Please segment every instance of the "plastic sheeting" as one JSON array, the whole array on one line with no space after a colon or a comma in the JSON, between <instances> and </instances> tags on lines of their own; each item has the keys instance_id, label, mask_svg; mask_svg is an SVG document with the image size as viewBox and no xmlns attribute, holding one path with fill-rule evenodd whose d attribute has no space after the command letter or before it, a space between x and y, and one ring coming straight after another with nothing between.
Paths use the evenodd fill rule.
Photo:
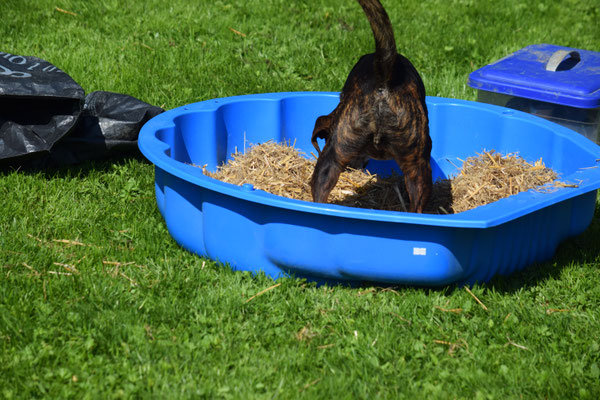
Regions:
<instances>
[{"instance_id":1,"label":"plastic sheeting","mask_svg":"<svg viewBox=\"0 0 600 400\"><path fill-rule=\"evenodd\" d=\"M69 75L50 63L37 57L14 55L0 51L0 166L22 166L43 167L76 164L89 160L138 155L137 138L141 126L151 118L163 112L162 108L153 106L128 95L103 91L92 92L86 96L83 89Z\"/></svg>"}]
</instances>

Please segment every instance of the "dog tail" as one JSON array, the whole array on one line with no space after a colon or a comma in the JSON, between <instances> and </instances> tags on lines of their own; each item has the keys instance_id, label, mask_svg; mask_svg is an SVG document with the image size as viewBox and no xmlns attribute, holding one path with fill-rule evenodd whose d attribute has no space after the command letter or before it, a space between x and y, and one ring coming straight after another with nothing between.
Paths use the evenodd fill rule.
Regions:
<instances>
[{"instance_id":1,"label":"dog tail","mask_svg":"<svg viewBox=\"0 0 600 400\"><path fill-rule=\"evenodd\" d=\"M397 56L397 50L392 26L389 18L384 8L379 0L358 0L366 15L371 27L374 37L376 46L374 68L378 85L385 85L391 78L394 65L394 61Z\"/></svg>"}]
</instances>

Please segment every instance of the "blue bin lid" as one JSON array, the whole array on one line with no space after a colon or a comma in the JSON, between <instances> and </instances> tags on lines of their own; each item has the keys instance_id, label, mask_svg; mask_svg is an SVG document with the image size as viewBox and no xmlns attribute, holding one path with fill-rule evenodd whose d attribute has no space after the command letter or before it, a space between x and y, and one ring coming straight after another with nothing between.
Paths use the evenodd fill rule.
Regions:
<instances>
[{"instance_id":1,"label":"blue bin lid","mask_svg":"<svg viewBox=\"0 0 600 400\"><path fill-rule=\"evenodd\" d=\"M595 108L600 106L600 53L596 52L548 44L537 44L528 46L471 73L468 82L471 87L482 90L581 108Z\"/></svg>"}]
</instances>

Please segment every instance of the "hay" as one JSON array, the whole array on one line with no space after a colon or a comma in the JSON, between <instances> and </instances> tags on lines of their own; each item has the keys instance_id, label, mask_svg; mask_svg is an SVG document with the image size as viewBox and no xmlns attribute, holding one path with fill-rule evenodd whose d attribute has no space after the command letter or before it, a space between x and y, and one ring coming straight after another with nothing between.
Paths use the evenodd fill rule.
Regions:
<instances>
[{"instance_id":1,"label":"hay","mask_svg":"<svg viewBox=\"0 0 600 400\"><path fill-rule=\"evenodd\" d=\"M556 187L570 186L557 181L557 174L549 168L545 167L541 159L531 164L515 154L503 155L492 150L483 152L464 161L460 174L453 178L435 182L431 200L426 213L445 214L461 212L531 189L542 190L551 190ZM316 160L307 158L292 145L269 142L253 146L245 154L235 153L230 161L213 172L203 169L204 173L213 178L236 185L251 184L256 188L277 195L305 201L312 201L310 181ZM354 207L395 211L406 211L409 205L403 180L396 173L388 177L383 177L359 170L348 169L341 174L339 181L329 197L329 202L336 204Z\"/></svg>"},{"instance_id":2,"label":"hay","mask_svg":"<svg viewBox=\"0 0 600 400\"><path fill-rule=\"evenodd\" d=\"M455 200L453 204L453 212L460 212L499 200L518 193L532 189L540 190L551 190L551 186L543 186L556 183L558 176L552 169L545 167L541 158L532 165L516 154L502 155L492 150L467 159L463 164L460 174L452 179L452 196Z\"/></svg>"}]
</instances>

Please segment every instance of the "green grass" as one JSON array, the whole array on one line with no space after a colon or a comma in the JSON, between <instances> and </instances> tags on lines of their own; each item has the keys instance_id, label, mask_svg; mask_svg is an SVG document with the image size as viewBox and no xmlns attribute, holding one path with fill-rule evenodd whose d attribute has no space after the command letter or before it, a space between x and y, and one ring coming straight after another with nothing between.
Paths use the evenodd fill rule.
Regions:
<instances>
[{"instance_id":1,"label":"green grass","mask_svg":"<svg viewBox=\"0 0 600 400\"><path fill-rule=\"evenodd\" d=\"M300 280L280 279L276 288L269 278L234 271L183 251L170 237L153 201L153 166L139 160L122 160L42 172L1 171L0 175L0 398L371 398L600 398L600 240L600 210L586 233L560 245L554 260L471 289L475 298L464 289L318 287ZM137 1L3 0L0 4L0 51L44 58L70 74L88 92L99 89L125 93L166 108L215 97L271 91L339 90L357 57L373 48L369 27L357 4L351 0ZM385 4L395 26L398 48L421 70L429 95L473 99L476 93L465 84L470 71L532 43L551 43L600 51L600 6L597 2L570 0L552 1L386 0Z\"/></svg>"}]
</instances>

